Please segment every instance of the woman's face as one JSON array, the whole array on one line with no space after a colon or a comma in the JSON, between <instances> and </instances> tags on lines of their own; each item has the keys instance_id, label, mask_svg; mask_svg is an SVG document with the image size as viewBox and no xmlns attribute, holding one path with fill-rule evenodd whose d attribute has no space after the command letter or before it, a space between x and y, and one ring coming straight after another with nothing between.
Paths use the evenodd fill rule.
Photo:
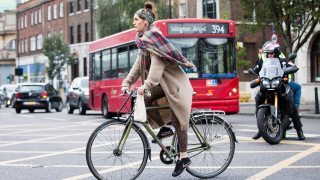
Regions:
<instances>
[{"instance_id":1,"label":"woman's face","mask_svg":"<svg viewBox=\"0 0 320 180\"><path fill-rule=\"evenodd\" d=\"M140 18L138 14L134 14L133 23L134 27L136 32L144 32L146 29L146 27L145 22L148 20L142 20L144 19Z\"/></svg>"}]
</instances>

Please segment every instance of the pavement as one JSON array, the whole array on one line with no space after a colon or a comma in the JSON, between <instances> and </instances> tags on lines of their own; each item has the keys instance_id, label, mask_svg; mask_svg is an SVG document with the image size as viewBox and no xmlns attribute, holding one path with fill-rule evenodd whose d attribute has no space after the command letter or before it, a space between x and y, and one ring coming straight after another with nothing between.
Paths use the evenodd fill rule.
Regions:
<instances>
[{"instance_id":1,"label":"pavement","mask_svg":"<svg viewBox=\"0 0 320 180\"><path fill-rule=\"evenodd\" d=\"M300 104L300 113L302 113L302 119L316 119L320 120L320 114L315 114L315 109L316 109L314 104ZM236 114L241 115L255 116L255 102L240 102L240 109L238 113Z\"/></svg>"}]
</instances>

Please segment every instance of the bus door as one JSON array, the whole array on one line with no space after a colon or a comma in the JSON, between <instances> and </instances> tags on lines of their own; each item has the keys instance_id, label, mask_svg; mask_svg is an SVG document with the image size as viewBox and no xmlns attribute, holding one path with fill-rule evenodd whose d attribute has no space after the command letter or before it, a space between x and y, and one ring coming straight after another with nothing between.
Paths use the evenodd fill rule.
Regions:
<instances>
[{"instance_id":1,"label":"bus door","mask_svg":"<svg viewBox=\"0 0 320 180\"><path fill-rule=\"evenodd\" d=\"M90 63L90 81L89 85L90 95L90 105L93 110L100 111L101 109L101 93L100 89L101 73L101 69L100 52L96 52L98 53L91 54Z\"/></svg>"}]
</instances>

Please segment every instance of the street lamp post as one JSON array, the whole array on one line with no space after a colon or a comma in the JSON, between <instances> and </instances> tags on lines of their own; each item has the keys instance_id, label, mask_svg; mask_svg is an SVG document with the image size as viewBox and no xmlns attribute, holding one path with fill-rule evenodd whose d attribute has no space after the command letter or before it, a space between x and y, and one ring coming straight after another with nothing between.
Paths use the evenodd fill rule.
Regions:
<instances>
[{"instance_id":1,"label":"street lamp post","mask_svg":"<svg viewBox=\"0 0 320 180\"><path fill-rule=\"evenodd\" d=\"M172 15L171 10L172 9L171 6L171 0L169 0L169 19L172 19Z\"/></svg>"}]
</instances>

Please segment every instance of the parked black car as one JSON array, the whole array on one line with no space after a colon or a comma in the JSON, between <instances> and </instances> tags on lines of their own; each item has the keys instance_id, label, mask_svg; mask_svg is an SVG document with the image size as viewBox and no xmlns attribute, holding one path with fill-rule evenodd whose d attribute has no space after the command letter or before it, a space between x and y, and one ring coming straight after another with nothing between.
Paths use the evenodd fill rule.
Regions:
<instances>
[{"instance_id":1,"label":"parked black car","mask_svg":"<svg viewBox=\"0 0 320 180\"><path fill-rule=\"evenodd\" d=\"M0 87L0 91L1 91L6 95L5 99L6 103L5 101L5 107L7 107L11 105L12 103L12 96L14 92L17 87L17 85L15 84L5 84Z\"/></svg>"},{"instance_id":2,"label":"parked black car","mask_svg":"<svg viewBox=\"0 0 320 180\"><path fill-rule=\"evenodd\" d=\"M6 97L5 92L4 94L1 90L0 93L0 109L2 104L3 105L4 105L6 101L5 102Z\"/></svg>"},{"instance_id":3,"label":"parked black car","mask_svg":"<svg viewBox=\"0 0 320 180\"><path fill-rule=\"evenodd\" d=\"M63 109L63 103L58 91L55 90L52 86L53 85L42 83L26 83L18 85L18 90L14 97L16 98L15 105L16 113L20 113L22 109L27 109L32 113L36 109L45 109L47 113L48 112L51 112L51 109L56 109L57 112L61 112Z\"/></svg>"},{"instance_id":4,"label":"parked black car","mask_svg":"<svg viewBox=\"0 0 320 180\"><path fill-rule=\"evenodd\" d=\"M74 110L75 109L79 109L79 113L82 115L86 114L86 110L91 110L88 105L89 99L89 78L87 77L79 77L74 79L68 91L67 102L67 110L69 114L72 114Z\"/></svg>"}]
</instances>

